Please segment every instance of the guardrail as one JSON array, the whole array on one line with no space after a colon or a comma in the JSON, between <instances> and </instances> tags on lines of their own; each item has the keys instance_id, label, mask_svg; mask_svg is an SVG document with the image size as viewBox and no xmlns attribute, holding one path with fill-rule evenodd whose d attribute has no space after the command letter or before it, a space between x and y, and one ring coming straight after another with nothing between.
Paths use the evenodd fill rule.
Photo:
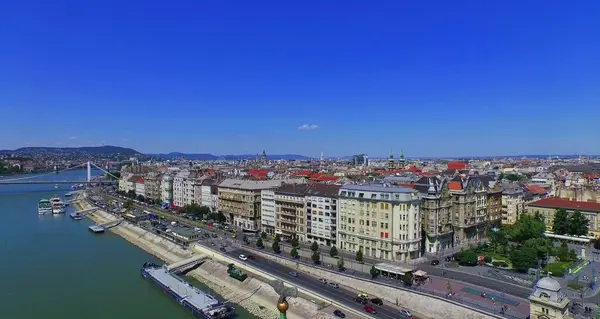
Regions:
<instances>
[{"instance_id":1,"label":"guardrail","mask_svg":"<svg viewBox=\"0 0 600 319\"><path fill-rule=\"evenodd\" d=\"M298 290L302 291L309 295L315 296L316 297L348 312L350 312L363 318L376 319L376 317L366 314L355 309L349 307L345 305L334 301L327 297L308 289L302 287L298 287L298 285L293 283L288 280L273 274L267 273L248 264L244 263L238 263L238 261L230 257L231 256L223 255L221 252L206 246L198 244L193 245L196 246L200 246L204 249L212 252L217 254L228 262L233 262L241 268L248 268L250 272L261 274L265 273L270 277L279 280L283 281L284 283L298 288Z\"/></svg>"},{"instance_id":2,"label":"guardrail","mask_svg":"<svg viewBox=\"0 0 600 319\"><path fill-rule=\"evenodd\" d=\"M460 303L456 301L457 297L452 297L453 299L446 298L446 293L439 293L435 291L431 291L425 288L409 288L390 284L379 280L375 280L358 277L350 274L337 272L327 268L315 267L315 265L283 255L270 252L263 249L258 249L245 245L235 244L239 247L248 250L264 254L270 255L274 257L281 258L309 267L335 274L340 275L359 280L385 286L396 289L418 294L454 304L458 306L467 308L485 315L500 319L508 318L511 319L522 319L526 316L514 316L510 314L500 314L495 309L491 309L472 302L460 299Z\"/></svg>"}]
</instances>

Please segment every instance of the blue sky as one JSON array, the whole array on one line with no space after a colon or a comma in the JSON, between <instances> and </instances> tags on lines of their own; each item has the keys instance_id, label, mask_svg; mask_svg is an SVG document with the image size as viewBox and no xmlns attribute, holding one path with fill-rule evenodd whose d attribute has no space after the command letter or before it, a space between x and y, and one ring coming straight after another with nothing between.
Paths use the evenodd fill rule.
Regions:
<instances>
[{"instance_id":1,"label":"blue sky","mask_svg":"<svg viewBox=\"0 0 600 319\"><path fill-rule=\"evenodd\" d=\"M598 1L422 1L197 1L97 1L19 1L5 2L0 13L0 149L27 146L91 145L106 144L132 147L143 152L208 152L216 154L269 153L294 153L331 156L364 153L379 157L403 149L407 156L446 156L540 154L600 154L600 30Z\"/></svg>"}]
</instances>

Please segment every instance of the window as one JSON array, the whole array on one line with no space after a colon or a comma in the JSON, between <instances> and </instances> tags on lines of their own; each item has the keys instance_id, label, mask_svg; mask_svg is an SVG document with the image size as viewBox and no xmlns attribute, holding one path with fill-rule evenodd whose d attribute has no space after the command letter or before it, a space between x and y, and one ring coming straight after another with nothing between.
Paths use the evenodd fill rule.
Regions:
<instances>
[{"instance_id":1,"label":"window","mask_svg":"<svg viewBox=\"0 0 600 319\"><path fill-rule=\"evenodd\" d=\"M364 197L364 193L359 193L359 196L357 197L362 198Z\"/></svg>"}]
</instances>

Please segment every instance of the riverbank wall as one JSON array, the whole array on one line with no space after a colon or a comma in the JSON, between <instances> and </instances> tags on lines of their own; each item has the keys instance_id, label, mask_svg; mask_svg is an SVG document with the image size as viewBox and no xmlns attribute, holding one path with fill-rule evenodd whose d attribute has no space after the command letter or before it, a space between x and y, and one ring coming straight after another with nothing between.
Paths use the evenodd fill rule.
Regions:
<instances>
[{"instance_id":1,"label":"riverbank wall","mask_svg":"<svg viewBox=\"0 0 600 319\"><path fill-rule=\"evenodd\" d=\"M279 315L276 309L277 294L271 286L258 278L250 276L242 283L228 276L226 264L210 259L195 269L186 274L203 283L226 300L231 301L244 308L254 315L264 319L276 319ZM190 249L184 248L151 232L126 222L109 230L154 256L170 264L192 256L195 252ZM333 310L320 303L314 303L302 298L291 298L289 302L288 318L293 319L309 318L328 319L334 318L331 314ZM86 215L93 221L100 224L116 220L115 216L101 210L97 210ZM89 204L83 201L79 201L73 206L79 210L91 208Z\"/></svg>"}]
</instances>

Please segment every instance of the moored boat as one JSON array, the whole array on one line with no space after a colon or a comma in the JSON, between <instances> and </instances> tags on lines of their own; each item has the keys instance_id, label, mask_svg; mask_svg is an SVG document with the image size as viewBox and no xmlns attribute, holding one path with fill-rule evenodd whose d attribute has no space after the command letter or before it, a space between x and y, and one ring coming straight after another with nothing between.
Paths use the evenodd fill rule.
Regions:
<instances>
[{"instance_id":1,"label":"moored boat","mask_svg":"<svg viewBox=\"0 0 600 319\"><path fill-rule=\"evenodd\" d=\"M147 262L142 266L141 273L144 278L156 284L166 293L187 309L191 311L197 318L208 319L221 319L230 318L235 315L235 308L224 304L211 295L200 290L168 270L164 267L159 266L151 262Z\"/></svg>"},{"instance_id":2,"label":"moored boat","mask_svg":"<svg viewBox=\"0 0 600 319\"><path fill-rule=\"evenodd\" d=\"M52 214L52 205L50 201L46 199L41 199L38 203L38 213L41 215L48 214Z\"/></svg>"},{"instance_id":3,"label":"moored boat","mask_svg":"<svg viewBox=\"0 0 600 319\"><path fill-rule=\"evenodd\" d=\"M57 198L51 198L50 201L52 208L52 214L56 215L65 213L65 206L61 199L56 197Z\"/></svg>"},{"instance_id":4,"label":"moored boat","mask_svg":"<svg viewBox=\"0 0 600 319\"><path fill-rule=\"evenodd\" d=\"M75 220L79 220L83 219L83 215L78 212L72 212L71 214L70 212L70 217L74 219Z\"/></svg>"}]
</instances>

